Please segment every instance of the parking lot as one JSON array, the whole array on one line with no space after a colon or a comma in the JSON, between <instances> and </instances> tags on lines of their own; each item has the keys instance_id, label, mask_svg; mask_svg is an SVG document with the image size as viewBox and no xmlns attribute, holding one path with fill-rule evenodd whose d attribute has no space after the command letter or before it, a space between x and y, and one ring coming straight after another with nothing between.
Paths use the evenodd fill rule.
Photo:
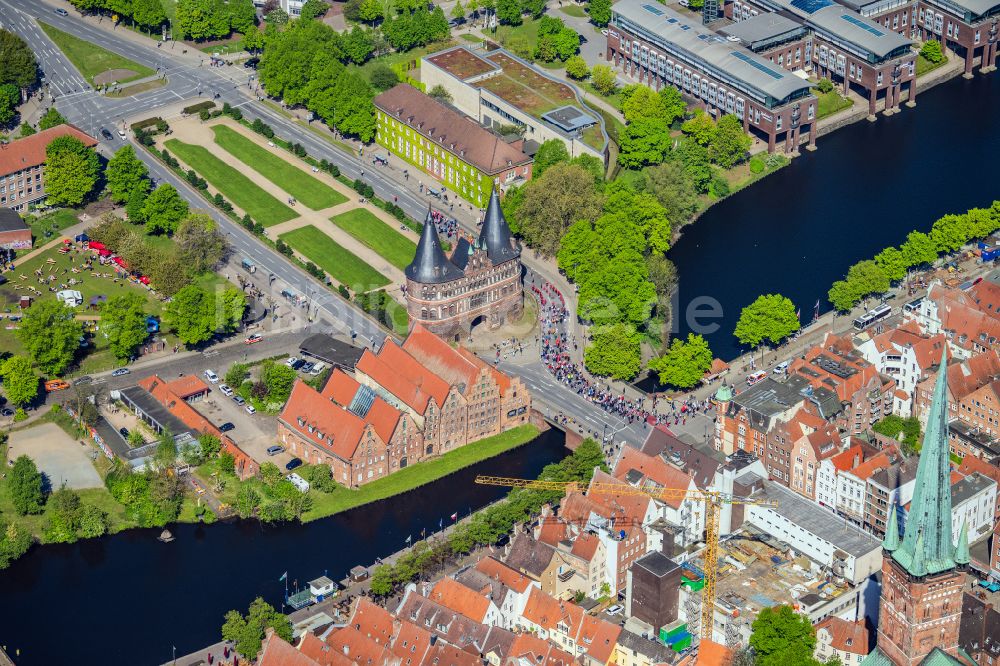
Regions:
<instances>
[{"instance_id":1,"label":"parking lot","mask_svg":"<svg viewBox=\"0 0 1000 666\"><path fill-rule=\"evenodd\" d=\"M53 423L45 423L20 431L10 432L8 452L9 461L23 454L29 455L43 474L52 490L58 489L65 483L68 488L81 489L103 487L103 482L92 462L91 456L97 454L92 447L82 445Z\"/></svg>"},{"instance_id":2,"label":"parking lot","mask_svg":"<svg viewBox=\"0 0 1000 666\"><path fill-rule=\"evenodd\" d=\"M238 404L230 397L225 396L217 384L212 386L212 390L207 398L197 403L196 408L217 427L221 426L225 423L231 423L236 427L225 433L242 449L259 462L270 461L282 466L293 457L286 453L268 457L266 449L277 442L277 423L275 417L258 413L252 415L247 413L243 406Z\"/></svg>"}]
</instances>

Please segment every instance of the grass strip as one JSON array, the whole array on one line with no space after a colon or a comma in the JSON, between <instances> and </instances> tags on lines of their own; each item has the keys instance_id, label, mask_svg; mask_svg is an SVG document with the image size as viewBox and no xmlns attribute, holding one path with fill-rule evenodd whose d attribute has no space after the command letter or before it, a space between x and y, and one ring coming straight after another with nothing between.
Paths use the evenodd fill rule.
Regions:
<instances>
[{"instance_id":1,"label":"grass strip","mask_svg":"<svg viewBox=\"0 0 1000 666\"><path fill-rule=\"evenodd\" d=\"M330 218L334 224L401 270L405 269L414 258L416 250L416 244L398 232L366 209L357 208Z\"/></svg>"},{"instance_id":2,"label":"grass strip","mask_svg":"<svg viewBox=\"0 0 1000 666\"><path fill-rule=\"evenodd\" d=\"M93 85L94 77L108 70L119 69L130 70L136 74L117 82L122 83L153 75L155 71L151 69L92 43L60 30L39 20L38 22L41 28L70 61L87 81Z\"/></svg>"},{"instance_id":3,"label":"grass strip","mask_svg":"<svg viewBox=\"0 0 1000 666\"><path fill-rule=\"evenodd\" d=\"M350 288L355 292L362 293L388 285L390 280L371 266L341 246L315 226L309 225L281 234L280 238L289 245L326 272L339 283Z\"/></svg>"}]
</instances>

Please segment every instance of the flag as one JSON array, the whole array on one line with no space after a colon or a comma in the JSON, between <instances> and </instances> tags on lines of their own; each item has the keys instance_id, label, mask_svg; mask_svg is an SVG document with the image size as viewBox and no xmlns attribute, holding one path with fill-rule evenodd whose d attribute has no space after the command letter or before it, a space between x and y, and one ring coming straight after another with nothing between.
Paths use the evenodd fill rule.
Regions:
<instances>
[{"instance_id":1,"label":"flag","mask_svg":"<svg viewBox=\"0 0 1000 666\"><path fill-rule=\"evenodd\" d=\"M820 299L817 299L817 301L814 307L814 319L819 317L820 301Z\"/></svg>"},{"instance_id":2,"label":"flag","mask_svg":"<svg viewBox=\"0 0 1000 666\"><path fill-rule=\"evenodd\" d=\"M412 535L408 535L407 540L406 538L405 543L410 544L412 540Z\"/></svg>"},{"instance_id":3,"label":"flag","mask_svg":"<svg viewBox=\"0 0 1000 666\"><path fill-rule=\"evenodd\" d=\"M443 518L439 520L439 529L443 529Z\"/></svg>"},{"instance_id":4,"label":"flag","mask_svg":"<svg viewBox=\"0 0 1000 666\"><path fill-rule=\"evenodd\" d=\"M458 513L456 512L451 515L451 519L454 521L457 521L458 515Z\"/></svg>"},{"instance_id":5,"label":"flag","mask_svg":"<svg viewBox=\"0 0 1000 666\"><path fill-rule=\"evenodd\" d=\"M279 582L287 581L287 571L282 574L283 575L279 578Z\"/></svg>"},{"instance_id":6,"label":"flag","mask_svg":"<svg viewBox=\"0 0 1000 666\"><path fill-rule=\"evenodd\" d=\"M799 319L801 318L801 308L798 308L796 312L796 318Z\"/></svg>"}]
</instances>

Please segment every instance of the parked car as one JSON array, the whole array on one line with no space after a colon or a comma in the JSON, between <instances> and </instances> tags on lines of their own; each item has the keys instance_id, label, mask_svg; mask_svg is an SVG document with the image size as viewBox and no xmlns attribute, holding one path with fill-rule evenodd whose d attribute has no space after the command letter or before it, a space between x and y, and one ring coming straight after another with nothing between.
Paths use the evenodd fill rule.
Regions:
<instances>
[{"instance_id":1,"label":"parked car","mask_svg":"<svg viewBox=\"0 0 1000 666\"><path fill-rule=\"evenodd\" d=\"M766 378L768 374L766 371L759 371L748 375L746 379L748 386L752 386Z\"/></svg>"},{"instance_id":2,"label":"parked car","mask_svg":"<svg viewBox=\"0 0 1000 666\"><path fill-rule=\"evenodd\" d=\"M233 396L234 392L232 388L225 384L220 384L219 389L224 395L229 396Z\"/></svg>"},{"instance_id":3,"label":"parked car","mask_svg":"<svg viewBox=\"0 0 1000 666\"><path fill-rule=\"evenodd\" d=\"M235 425L231 422L225 422L219 426L220 432L227 432L231 431L235 429Z\"/></svg>"},{"instance_id":4,"label":"parked car","mask_svg":"<svg viewBox=\"0 0 1000 666\"><path fill-rule=\"evenodd\" d=\"M213 370L206 369L203 374L211 383L215 384L219 382L219 377Z\"/></svg>"},{"instance_id":5,"label":"parked car","mask_svg":"<svg viewBox=\"0 0 1000 666\"><path fill-rule=\"evenodd\" d=\"M245 401L243 397L235 393L232 397L235 403L241 406L245 404Z\"/></svg>"},{"instance_id":6,"label":"parked car","mask_svg":"<svg viewBox=\"0 0 1000 666\"><path fill-rule=\"evenodd\" d=\"M117 133L119 137L122 141L126 140L126 134L124 130L118 128Z\"/></svg>"},{"instance_id":7,"label":"parked car","mask_svg":"<svg viewBox=\"0 0 1000 666\"><path fill-rule=\"evenodd\" d=\"M122 438L127 440L130 434L129 430L125 427L121 427L118 432L122 437Z\"/></svg>"},{"instance_id":8,"label":"parked car","mask_svg":"<svg viewBox=\"0 0 1000 666\"><path fill-rule=\"evenodd\" d=\"M118 368L111 373L111 377L117 377L126 375L130 374L130 370L127 368Z\"/></svg>"},{"instance_id":9,"label":"parked car","mask_svg":"<svg viewBox=\"0 0 1000 666\"><path fill-rule=\"evenodd\" d=\"M298 370L307 364L306 359L297 359L291 366L293 370Z\"/></svg>"},{"instance_id":10,"label":"parked car","mask_svg":"<svg viewBox=\"0 0 1000 666\"><path fill-rule=\"evenodd\" d=\"M607 609L607 613L612 616L622 612L623 606L616 604Z\"/></svg>"},{"instance_id":11,"label":"parked car","mask_svg":"<svg viewBox=\"0 0 1000 666\"><path fill-rule=\"evenodd\" d=\"M256 410L254 406L250 404L246 404L245 406L245 410L247 413L252 415L255 414Z\"/></svg>"},{"instance_id":12,"label":"parked car","mask_svg":"<svg viewBox=\"0 0 1000 666\"><path fill-rule=\"evenodd\" d=\"M254 344L263 340L263 335L256 333L249 336L245 339L245 344L249 345Z\"/></svg>"},{"instance_id":13,"label":"parked car","mask_svg":"<svg viewBox=\"0 0 1000 666\"><path fill-rule=\"evenodd\" d=\"M55 379L46 381L44 385L46 391L51 392L68 389L70 386L69 382L64 381L66 380Z\"/></svg>"},{"instance_id":14,"label":"parked car","mask_svg":"<svg viewBox=\"0 0 1000 666\"><path fill-rule=\"evenodd\" d=\"M279 445L272 445L266 449L266 453L270 456L277 455L285 450L283 446Z\"/></svg>"},{"instance_id":15,"label":"parked car","mask_svg":"<svg viewBox=\"0 0 1000 666\"><path fill-rule=\"evenodd\" d=\"M100 131L101 137L108 141L113 141L114 137L110 131L106 128L101 127Z\"/></svg>"},{"instance_id":16,"label":"parked car","mask_svg":"<svg viewBox=\"0 0 1000 666\"><path fill-rule=\"evenodd\" d=\"M81 385L89 384L93 382L93 376L85 375L80 377L75 380L75 384Z\"/></svg>"},{"instance_id":17,"label":"parked car","mask_svg":"<svg viewBox=\"0 0 1000 666\"><path fill-rule=\"evenodd\" d=\"M729 35L727 38L728 41L733 42L740 42L741 38L737 36L733 35Z\"/></svg>"},{"instance_id":18,"label":"parked car","mask_svg":"<svg viewBox=\"0 0 1000 666\"><path fill-rule=\"evenodd\" d=\"M296 363L300 360L296 357L293 356L288 358L285 362L285 364L289 367L294 368Z\"/></svg>"},{"instance_id":19,"label":"parked car","mask_svg":"<svg viewBox=\"0 0 1000 666\"><path fill-rule=\"evenodd\" d=\"M15 413L13 409L7 408L3 408L0 412L0 416L7 417L15 416L14 415Z\"/></svg>"},{"instance_id":20,"label":"parked car","mask_svg":"<svg viewBox=\"0 0 1000 666\"><path fill-rule=\"evenodd\" d=\"M325 363L321 361L314 363L312 368L308 373L315 376L320 374L326 367Z\"/></svg>"},{"instance_id":21,"label":"parked car","mask_svg":"<svg viewBox=\"0 0 1000 666\"><path fill-rule=\"evenodd\" d=\"M61 8L57 8L53 10L57 15L64 16L68 16L68 12L64 9Z\"/></svg>"},{"instance_id":22,"label":"parked car","mask_svg":"<svg viewBox=\"0 0 1000 666\"><path fill-rule=\"evenodd\" d=\"M773 370L773 374L783 374L786 372L789 365L789 361L783 361L776 366Z\"/></svg>"},{"instance_id":23,"label":"parked car","mask_svg":"<svg viewBox=\"0 0 1000 666\"><path fill-rule=\"evenodd\" d=\"M303 461L299 458L296 457L289 461L285 466L287 471L291 471L303 465Z\"/></svg>"},{"instance_id":24,"label":"parked car","mask_svg":"<svg viewBox=\"0 0 1000 666\"><path fill-rule=\"evenodd\" d=\"M260 57L252 57L244 62L243 67L250 69L255 69L260 61Z\"/></svg>"},{"instance_id":25,"label":"parked car","mask_svg":"<svg viewBox=\"0 0 1000 666\"><path fill-rule=\"evenodd\" d=\"M312 362L307 362L299 368L303 373L310 373L313 368L315 364Z\"/></svg>"}]
</instances>

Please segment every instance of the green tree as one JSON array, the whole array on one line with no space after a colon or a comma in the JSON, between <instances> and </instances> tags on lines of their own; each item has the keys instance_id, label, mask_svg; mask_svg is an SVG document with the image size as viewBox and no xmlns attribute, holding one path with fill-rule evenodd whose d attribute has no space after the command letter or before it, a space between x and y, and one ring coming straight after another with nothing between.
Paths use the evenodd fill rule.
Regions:
<instances>
[{"instance_id":1,"label":"green tree","mask_svg":"<svg viewBox=\"0 0 1000 666\"><path fill-rule=\"evenodd\" d=\"M242 292L233 288L228 288L221 292L211 293L197 285L189 285L177 291L172 300L164 307L163 320L177 334L179 339L186 345L197 345L210 339L216 333L229 333L235 330L241 319L246 305L245 298Z\"/></svg>"},{"instance_id":2,"label":"green tree","mask_svg":"<svg viewBox=\"0 0 1000 666\"><path fill-rule=\"evenodd\" d=\"M800 328L794 304L787 298L778 294L760 295L753 303L743 308L734 333L740 343L755 347L767 340L772 344L777 344Z\"/></svg>"},{"instance_id":3,"label":"green tree","mask_svg":"<svg viewBox=\"0 0 1000 666\"><path fill-rule=\"evenodd\" d=\"M39 388L39 379L33 370L31 361L27 357L14 355L7 358L0 365L0 376L3 380L4 392L8 400L15 405L22 406L29 404L38 396Z\"/></svg>"},{"instance_id":4,"label":"green tree","mask_svg":"<svg viewBox=\"0 0 1000 666\"><path fill-rule=\"evenodd\" d=\"M570 157L563 141L556 139L551 139L542 143L535 155L532 170L532 176L536 178L540 177L544 171L555 164L568 161Z\"/></svg>"},{"instance_id":5,"label":"green tree","mask_svg":"<svg viewBox=\"0 0 1000 666\"><path fill-rule=\"evenodd\" d=\"M753 624L750 645L755 650L757 666L784 666L791 664L806 666L817 666L819 662L813 656L816 643L815 631L807 617L797 613L788 605L761 609Z\"/></svg>"},{"instance_id":6,"label":"green tree","mask_svg":"<svg viewBox=\"0 0 1000 666\"><path fill-rule=\"evenodd\" d=\"M23 138L30 136L37 133L37 130L31 125L25 122L21 125L19 129L20 137Z\"/></svg>"},{"instance_id":7,"label":"green tree","mask_svg":"<svg viewBox=\"0 0 1000 666\"><path fill-rule=\"evenodd\" d=\"M914 231L909 233L906 240L900 248L905 263L907 267L912 267L927 264L932 264L937 258L937 252L936 245L929 235L922 232Z\"/></svg>"},{"instance_id":8,"label":"green tree","mask_svg":"<svg viewBox=\"0 0 1000 666\"><path fill-rule=\"evenodd\" d=\"M132 146L126 145L117 151L113 157L109 160L105 169L105 178L107 186L113 200L120 203L128 201L133 192L137 190L148 191L149 187L148 172L145 164L138 159Z\"/></svg>"},{"instance_id":9,"label":"green tree","mask_svg":"<svg viewBox=\"0 0 1000 666\"><path fill-rule=\"evenodd\" d=\"M384 13L381 3L376 0L361 0L359 8L359 13L361 20L372 23L384 17Z\"/></svg>"},{"instance_id":10,"label":"green tree","mask_svg":"<svg viewBox=\"0 0 1000 666\"><path fill-rule=\"evenodd\" d=\"M960 248L971 238L967 215L963 215L947 214L934 222L930 235L938 252L952 252Z\"/></svg>"},{"instance_id":11,"label":"green tree","mask_svg":"<svg viewBox=\"0 0 1000 666\"><path fill-rule=\"evenodd\" d=\"M244 34L242 42L244 49L253 54L258 52L263 49L265 44L264 35L256 25L251 25ZM321 2L321 0L309 0L309 2ZM305 7L304 5L303 12Z\"/></svg>"},{"instance_id":12,"label":"green tree","mask_svg":"<svg viewBox=\"0 0 1000 666\"><path fill-rule=\"evenodd\" d=\"M617 77L615 71L606 65L600 64L594 66L591 71L591 82L593 86L598 93L605 96L611 95L617 89Z\"/></svg>"},{"instance_id":13,"label":"green tree","mask_svg":"<svg viewBox=\"0 0 1000 666\"><path fill-rule=\"evenodd\" d=\"M268 461L261 464L260 469L260 477L266 486L272 486L274 485L283 479L283 474L279 468L273 463Z\"/></svg>"},{"instance_id":14,"label":"green tree","mask_svg":"<svg viewBox=\"0 0 1000 666\"><path fill-rule=\"evenodd\" d=\"M583 57L578 55L574 55L566 60L565 65L566 72L568 77L578 80L586 79L590 74L588 66Z\"/></svg>"},{"instance_id":15,"label":"green tree","mask_svg":"<svg viewBox=\"0 0 1000 666\"><path fill-rule=\"evenodd\" d=\"M831 93L834 89L834 84L830 79L826 78L822 78L815 87L819 92L823 94L827 94Z\"/></svg>"},{"instance_id":16,"label":"green tree","mask_svg":"<svg viewBox=\"0 0 1000 666\"><path fill-rule=\"evenodd\" d=\"M188 204L171 184L165 182L155 189L146 199L142 211L147 233L172 235L180 222L189 212Z\"/></svg>"},{"instance_id":17,"label":"green tree","mask_svg":"<svg viewBox=\"0 0 1000 666\"><path fill-rule=\"evenodd\" d=\"M587 8L591 22L600 27L604 27L610 22L611 16L611 0L589 0Z\"/></svg>"},{"instance_id":18,"label":"green tree","mask_svg":"<svg viewBox=\"0 0 1000 666\"><path fill-rule=\"evenodd\" d=\"M11 562L24 555L33 543L33 538L29 530L13 522L7 523L0 521L0 570L9 566Z\"/></svg>"},{"instance_id":19,"label":"green tree","mask_svg":"<svg viewBox=\"0 0 1000 666\"><path fill-rule=\"evenodd\" d=\"M511 25L516 26L522 24L522 5L520 0L497 0L496 5L496 15L498 22L504 25Z\"/></svg>"},{"instance_id":20,"label":"green tree","mask_svg":"<svg viewBox=\"0 0 1000 666\"><path fill-rule=\"evenodd\" d=\"M711 143L716 133L716 124L710 116L699 108L692 118L684 122L682 126L682 131L697 143L702 146L708 147Z\"/></svg>"},{"instance_id":21,"label":"green tree","mask_svg":"<svg viewBox=\"0 0 1000 666\"><path fill-rule=\"evenodd\" d=\"M12 84L21 89L31 88L36 82L38 75L38 66L34 55L31 49L23 39L14 33L4 29L0 29L0 84Z\"/></svg>"},{"instance_id":22,"label":"green tree","mask_svg":"<svg viewBox=\"0 0 1000 666\"><path fill-rule=\"evenodd\" d=\"M76 206L83 202L92 191L99 177L100 162L95 152L73 136L65 135L52 140L46 147L46 185L47 199L50 203Z\"/></svg>"},{"instance_id":23,"label":"green tree","mask_svg":"<svg viewBox=\"0 0 1000 666\"><path fill-rule=\"evenodd\" d=\"M55 299L46 299L35 302L25 313L16 334L23 346L38 368L45 374L59 375L70 365L80 345L80 339L83 333L81 322L75 320L75 312Z\"/></svg>"},{"instance_id":24,"label":"green tree","mask_svg":"<svg viewBox=\"0 0 1000 666\"><path fill-rule=\"evenodd\" d=\"M228 243L215 222L210 216L202 213L195 213L187 216L180 222L174 235L174 239L180 259L185 264L192 275L201 273L214 269L224 258L229 248Z\"/></svg>"},{"instance_id":25,"label":"green tree","mask_svg":"<svg viewBox=\"0 0 1000 666\"><path fill-rule=\"evenodd\" d=\"M373 594L377 596L386 596L390 594L394 588L394 574L393 569L390 565L382 564L373 570L370 582L370 589Z\"/></svg>"},{"instance_id":26,"label":"green tree","mask_svg":"<svg viewBox=\"0 0 1000 666\"><path fill-rule=\"evenodd\" d=\"M160 434L157 440L157 447L152 458L157 469L164 470L172 466L177 461L178 449L173 434L165 428Z\"/></svg>"},{"instance_id":27,"label":"green tree","mask_svg":"<svg viewBox=\"0 0 1000 666\"><path fill-rule=\"evenodd\" d=\"M907 271L907 267L902 251L894 247L890 247L885 249L877 255L874 260L879 267L890 281L898 281L905 277Z\"/></svg>"},{"instance_id":28,"label":"green tree","mask_svg":"<svg viewBox=\"0 0 1000 666\"><path fill-rule=\"evenodd\" d=\"M162 25L168 19L163 7L163 3L158 0L132 0L132 20L138 25L153 29Z\"/></svg>"},{"instance_id":29,"label":"green tree","mask_svg":"<svg viewBox=\"0 0 1000 666\"><path fill-rule=\"evenodd\" d=\"M9 83L0 84L0 127L8 125L14 118L16 113L16 109L21 100L21 93L17 86Z\"/></svg>"},{"instance_id":30,"label":"green tree","mask_svg":"<svg viewBox=\"0 0 1000 666\"><path fill-rule=\"evenodd\" d=\"M350 32L345 33L342 45L344 52L353 63L358 64L362 64L367 60L374 50L374 43L372 37L372 33L355 25ZM377 4L377 0L372 0Z\"/></svg>"},{"instance_id":31,"label":"green tree","mask_svg":"<svg viewBox=\"0 0 1000 666\"><path fill-rule=\"evenodd\" d=\"M54 106L48 109L39 120L39 130L45 130L62 124L66 124L66 120Z\"/></svg>"},{"instance_id":32,"label":"green tree","mask_svg":"<svg viewBox=\"0 0 1000 666\"><path fill-rule=\"evenodd\" d=\"M78 532L80 537L87 538L95 538L106 534L110 525L107 513L98 507L93 505L84 505L80 514L79 519Z\"/></svg>"},{"instance_id":33,"label":"green tree","mask_svg":"<svg viewBox=\"0 0 1000 666\"><path fill-rule=\"evenodd\" d=\"M369 77L372 86L377 90L382 91L390 89L399 83L399 78L395 71L387 65L381 63L376 65L372 70Z\"/></svg>"},{"instance_id":34,"label":"green tree","mask_svg":"<svg viewBox=\"0 0 1000 666\"><path fill-rule=\"evenodd\" d=\"M19 515L38 514L42 512L45 501L43 490L43 478L32 459L25 455L20 455L15 461L9 471L7 483L7 493L15 512Z\"/></svg>"},{"instance_id":35,"label":"green tree","mask_svg":"<svg viewBox=\"0 0 1000 666\"><path fill-rule=\"evenodd\" d=\"M650 369L658 373L660 383L681 388L690 388L698 384L706 373L710 369L713 357L708 344L702 336L689 333L686 342L678 338L674 339L670 347L664 355L653 359L648 364Z\"/></svg>"},{"instance_id":36,"label":"green tree","mask_svg":"<svg viewBox=\"0 0 1000 666\"><path fill-rule=\"evenodd\" d=\"M673 221L676 226L680 226L691 220L700 206L698 194L682 163L676 160L670 160L661 164L647 168L643 172L648 190L652 193L664 208L667 219Z\"/></svg>"},{"instance_id":37,"label":"green tree","mask_svg":"<svg viewBox=\"0 0 1000 666\"><path fill-rule=\"evenodd\" d=\"M743 161L746 157L753 140L743 129L741 121L734 115L724 114L717 123L709 145L709 155L711 160L723 168L728 169Z\"/></svg>"},{"instance_id":38,"label":"green tree","mask_svg":"<svg viewBox=\"0 0 1000 666\"><path fill-rule=\"evenodd\" d=\"M944 59L944 54L942 49L941 42L934 39L931 39L924 43L920 50L919 54L928 61L933 64L940 64Z\"/></svg>"},{"instance_id":39,"label":"green tree","mask_svg":"<svg viewBox=\"0 0 1000 666\"><path fill-rule=\"evenodd\" d=\"M210 459L216 457L219 453L221 449L221 442L218 437L206 433L199 436L198 441L201 455L206 459Z\"/></svg>"},{"instance_id":40,"label":"green tree","mask_svg":"<svg viewBox=\"0 0 1000 666\"><path fill-rule=\"evenodd\" d=\"M707 149L691 138L685 138L671 154L677 159L683 167L684 174L697 193L706 193L713 178L713 172L709 162Z\"/></svg>"},{"instance_id":41,"label":"green tree","mask_svg":"<svg viewBox=\"0 0 1000 666\"><path fill-rule=\"evenodd\" d=\"M450 13L450 17L457 21L465 18L466 11L465 7L462 5L461 0L457 0Z\"/></svg>"},{"instance_id":42,"label":"green tree","mask_svg":"<svg viewBox=\"0 0 1000 666\"><path fill-rule=\"evenodd\" d=\"M660 99L664 112L664 122L671 124L678 119L683 117L687 110L687 106L684 101L679 90L672 86L668 85L662 87L659 92Z\"/></svg>"},{"instance_id":43,"label":"green tree","mask_svg":"<svg viewBox=\"0 0 1000 666\"><path fill-rule=\"evenodd\" d=\"M249 365L244 363L233 363L230 367L225 376L225 380L226 384L234 388L239 388L249 376Z\"/></svg>"},{"instance_id":44,"label":"green tree","mask_svg":"<svg viewBox=\"0 0 1000 666\"><path fill-rule=\"evenodd\" d=\"M630 123L643 119L649 119L666 120L666 109L660 95L647 86L641 85L627 86L628 91L627 95L623 93L624 101L622 105L622 111L626 121Z\"/></svg>"},{"instance_id":45,"label":"green tree","mask_svg":"<svg viewBox=\"0 0 1000 666\"><path fill-rule=\"evenodd\" d=\"M636 169L649 164L658 164L662 162L670 149L671 139L669 126L664 125L662 121L654 118L641 118L628 124L619 134L620 150L618 160L619 164L628 168Z\"/></svg>"},{"instance_id":46,"label":"green tree","mask_svg":"<svg viewBox=\"0 0 1000 666\"><path fill-rule=\"evenodd\" d=\"M250 605L248 612L245 616L234 610L227 612L221 631L222 638L233 643L236 651L247 659L255 659L261 647L267 628L272 628L277 636L288 642L292 641L292 626L288 617L277 611L259 596Z\"/></svg>"},{"instance_id":47,"label":"green tree","mask_svg":"<svg viewBox=\"0 0 1000 666\"><path fill-rule=\"evenodd\" d=\"M256 26L257 20L256 10L252 0L228 0L227 5L227 9L229 16L229 25L231 30L243 34L252 26Z\"/></svg>"},{"instance_id":48,"label":"green tree","mask_svg":"<svg viewBox=\"0 0 1000 666\"><path fill-rule=\"evenodd\" d=\"M277 363L269 360L262 365L260 377L268 391L268 401L282 403L286 401L298 376L296 371L283 363Z\"/></svg>"},{"instance_id":49,"label":"green tree","mask_svg":"<svg viewBox=\"0 0 1000 666\"><path fill-rule=\"evenodd\" d=\"M101 332L108 341L110 350L118 360L123 361L130 359L138 348L149 336L146 323L145 299L137 293L127 293L109 298L101 307Z\"/></svg>"},{"instance_id":50,"label":"green tree","mask_svg":"<svg viewBox=\"0 0 1000 666\"><path fill-rule=\"evenodd\" d=\"M610 377L614 379L627 380L635 376L641 367L640 336L630 325L620 323L609 326L596 327L597 331L592 330L592 343L585 351L585 363L588 370L597 375Z\"/></svg>"},{"instance_id":51,"label":"green tree","mask_svg":"<svg viewBox=\"0 0 1000 666\"><path fill-rule=\"evenodd\" d=\"M307 0L303 5L300 11L300 19L307 21L323 17L331 6L324 0Z\"/></svg>"},{"instance_id":52,"label":"green tree","mask_svg":"<svg viewBox=\"0 0 1000 666\"><path fill-rule=\"evenodd\" d=\"M582 167L572 164L557 164L546 169L543 175L528 182L523 189L523 198L514 216L520 232L528 243L546 256L551 256L558 252L560 240L568 228L579 219L594 221L600 212L601 196L595 191L593 177Z\"/></svg>"},{"instance_id":53,"label":"green tree","mask_svg":"<svg viewBox=\"0 0 1000 666\"><path fill-rule=\"evenodd\" d=\"M427 94L432 98L444 103L451 103L453 100L451 95L444 86L440 84L437 84L430 89Z\"/></svg>"}]
</instances>

